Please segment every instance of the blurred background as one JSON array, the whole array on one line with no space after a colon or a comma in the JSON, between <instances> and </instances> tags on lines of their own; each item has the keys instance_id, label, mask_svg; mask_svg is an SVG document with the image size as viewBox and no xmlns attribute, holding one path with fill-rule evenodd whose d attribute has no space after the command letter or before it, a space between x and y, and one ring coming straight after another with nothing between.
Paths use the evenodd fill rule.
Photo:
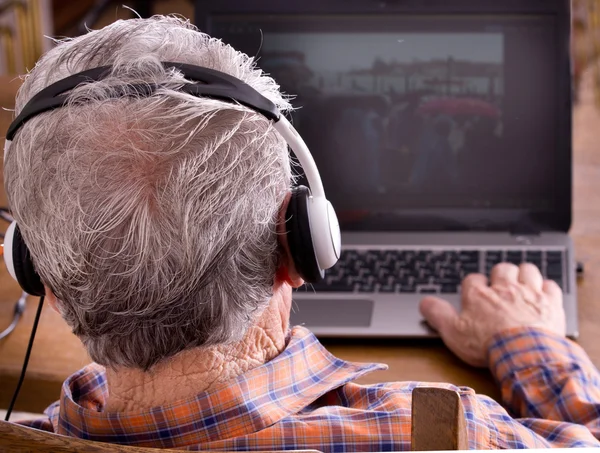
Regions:
<instances>
[{"instance_id":1,"label":"blurred background","mask_svg":"<svg viewBox=\"0 0 600 453\"><path fill-rule=\"evenodd\" d=\"M594 82L594 87L596 103L600 106L600 63L598 59L600 58L600 0L572 0L573 10L573 39L572 43L574 83L575 93L578 93L583 74L588 67L593 66Z\"/></svg>"},{"instance_id":2,"label":"blurred background","mask_svg":"<svg viewBox=\"0 0 600 453\"><path fill-rule=\"evenodd\" d=\"M100 28L118 19L134 17L133 10L144 18L154 14L180 14L192 20L194 16L194 0L132 0L126 1L98 0L0 0L0 78L0 105L5 108L9 107L18 83L14 78L32 68L39 56L53 44L49 37L59 38L76 36L85 33L86 28ZM583 74L588 69L593 72L593 79L595 102L600 107L600 0L572 0L573 8L573 84L576 101ZM4 128L5 118L4 114L0 125Z\"/></svg>"},{"instance_id":3,"label":"blurred background","mask_svg":"<svg viewBox=\"0 0 600 453\"><path fill-rule=\"evenodd\" d=\"M132 0L128 1L96 0L0 0L0 75L7 76L22 74L32 67L39 56L52 45L52 41L45 37L73 37L84 33L87 28L100 28L118 19L134 17L134 13L126 7L130 7L143 17L147 17L153 14L180 14L190 19L194 17L194 0ZM573 8L573 36L574 86L578 86L585 68L596 63L600 52L600 0L572 0ZM599 65L595 82L600 93L600 65Z\"/></svg>"},{"instance_id":4,"label":"blurred background","mask_svg":"<svg viewBox=\"0 0 600 453\"><path fill-rule=\"evenodd\" d=\"M32 67L38 57L52 45L52 40L45 37L72 37L85 33L86 28L100 28L118 19L134 17L134 13L129 8L136 11L139 16L146 17L155 14L163 14L176 13L192 19L194 10L193 0L137 0L125 1L99 0L0 0L0 36L1 42L0 73L4 75L21 74Z\"/></svg>"},{"instance_id":5,"label":"blurred background","mask_svg":"<svg viewBox=\"0 0 600 453\"><path fill-rule=\"evenodd\" d=\"M41 54L54 44L50 38L72 37L85 33L86 28L100 28L118 19L134 17L134 9L142 18L155 14L179 14L194 20L194 0L131 0L127 1L97 0L0 0L0 106L10 110L19 81L15 77L31 69ZM587 70L593 86L595 104L600 107L600 0L572 0L573 8L573 85L576 103L579 99L580 87L583 75ZM0 117L0 128L5 129L10 118L10 112L1 112Z\"/></svg>"},{"instance_id":6,"label":"blurred background","mask_svg":"<svg viewBox=\"0 0 600 453\"><path fill-rule=\"evenodd\" d=\"M12 111L15 95L20 83L19 75L24 74L34 66L38 58L54 44L51 38L73 37L85 33L86 27L96 29L107 25L116 20L136 17L130 8L143 18L156 14L179 14L192 20L194 12L194 0L134 0L130 1L94 0L0 0L0 136L3 136L13 116ZM0 204L5 205L4 191L0 189Z\"/></svg>"}]
</instances>

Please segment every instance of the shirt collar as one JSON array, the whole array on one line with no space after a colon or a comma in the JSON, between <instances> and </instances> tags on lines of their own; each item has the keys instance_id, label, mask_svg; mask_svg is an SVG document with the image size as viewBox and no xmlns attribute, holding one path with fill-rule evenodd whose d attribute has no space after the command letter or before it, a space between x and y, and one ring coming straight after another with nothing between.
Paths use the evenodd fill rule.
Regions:
<instances>
[{"instance_id":1,"label":"shirt collar","mask_svg":"<svg viewBox=\"0 0 600 453\"><path fill-rule=\"evenodd\" d=\"M327 351L310 331L302 327L295 327L285 350L273 360L247 372L218 389L200 393L194 397L144 411L121 413L102 412L108 393L104 368L94 364L83 369L66 380L63 386L60 404L49 414L57 433L96 441L143 446L159 446L163 448L172 448L221 440L257 432L304 408L326 393L370 372L388 368L381 364L366 364L347 362L337 358Z\"/></svg>"}]
</instances>

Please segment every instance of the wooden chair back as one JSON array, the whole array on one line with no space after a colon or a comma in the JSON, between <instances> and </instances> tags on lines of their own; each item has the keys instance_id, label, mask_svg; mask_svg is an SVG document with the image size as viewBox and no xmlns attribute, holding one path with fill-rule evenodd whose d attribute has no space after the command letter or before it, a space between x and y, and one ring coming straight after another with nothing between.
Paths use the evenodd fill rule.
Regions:
<instances>
[{"instance_id":1,"label":"wooden chair back","mask_svg":"<svg viewBox=\"0 0 600 453\"><path fill-rule=\"evenodd\" d=\"M414 389L412 393L411 444L412 451L425 451L464 450L468 449L464 410L461 402L458 393L450 390L424 387ZM181 450L161 450L153 448L126 446L96 442L50 433L9 422L0 421L0 451L21 452L88 453L152 453L160 451L173 452ZM298 450L294 453L321 453L316 450Z\"/></svg>"},{"instance_id":2,"label":"wooden chair back","mask_svg":"<svg viewBox=\"0 0 600 453\"><path fill-rule=\"evenodd\" d=\"M468 441L464 409L458 392L446 389L425 387L418 387L412 391L411 440L411 450L416 451L435 451L468 450Z\"/></svg>"}]
</instances>

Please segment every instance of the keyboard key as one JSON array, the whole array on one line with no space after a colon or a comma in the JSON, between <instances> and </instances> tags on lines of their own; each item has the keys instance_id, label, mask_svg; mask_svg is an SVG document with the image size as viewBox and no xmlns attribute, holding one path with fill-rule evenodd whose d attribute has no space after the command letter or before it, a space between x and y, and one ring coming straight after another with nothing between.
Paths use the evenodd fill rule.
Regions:
<instances>
[{"instance_id":1,"label":"keyboard key","mask_svg":"<svg viewBox=\"0 0 600 453\"><path fill-rule=\"evenodd\" d=\"M441 293L444 294L454 294L458 293L458 285L448 284L441 286Z\"/></svg>"},{"instance_id":2,"label":"keyboard key","mask_svg":"<svg viewBox=\"0 0 600 453\"><path fill-rule=\"evenodd\" d=\"M523 261L523 252L521 251L509 251L506 253L506 257L505 261L516 265L520 265Z\"/></svg>"},{"instance_id":3,"label":"keyboard key","mask_svg":"<svg viewBox=\"0 0 600 453\"><path fill-rule=\"evenodd\" d=\"M487 251L486 254L486 260L489 261L499 262L503 260L502 255L503 255L502 251L495 250L493 251Z\"/></svg>"},{"instance_id":4,"label":"keyboard key","mask_svg":"<svg viewBox=\"0 0 600 453\"><path fill-rule=\"evenodd\" d=\"M371 283L367 283L359 285L358 284L357 291L361 293L373 293L375 289L375 285Z\"/></svg>"},{"instance_id":5,"label":"keyboard key","mask_svg":"<svg viewBox=\"0 0 600 453\"><path fill-rule=\"evenodd\" d=\"M419 293L422 294L437 294L438 292L439 291L435 288L420 288Z\"/></svg>"},{"instance_id":6,"label":"keyboard key","mask_svg":"<svg viewBox=\"0 0 600 453\"><path fill-rule=\"evenodd\" d=\"M381 285L379 288L379 292L382 293L395 293L396 291L396 285Z\"/></svg>"},{"instance_id":7,"label":"keyboard key","mask_svg":"<svg viewBox=\"0 0 600 453\"><path fill-rule=\"evenodd\" d=\"M365 280L356 275L352 275L354 276L346 277L344 281L348 286L352 286L353 287L358 284L362 284Z\"/></svg>"},{"instance_id":8,"label":"keyboard key","mask_svg":"<svg viewBox=\"0 0 600 453\"><path fill-rule=\"evenodd\" d=\"M542 260L542 252L540 251L527 251L526 254L526 259L528 262L539 261L541 262Z\"/></svg>"},{"instance_id":9,"label":"keyboard key","mask_svg":"<svg viewBox=\"0 0 600 453\"><path fill-rule=\"evenodd\" d=\"M462 270L464 271L464 275L472 273L478 273L479 271L479 264L477 263L467 263L462 266Z\"/></svg>"},{"instance_id":10,"label":"keyboard key","mask_svg":"<svg viewBox=\"0 0 600 453\"><path fill-rule=\"evenodd\" d=\"M419 271L419 278L428 279L433 276L434 276L435 272L435 267L431 268L421 268Z\"/></svg>"},{"instance_id":11,"label":"keyboard key","mask_svg":"<svg viewBox=\"0 0 600 453\"><path fill-rule=\"evenodd\" d=\"M393 281L395 283L402 285L410 285L411 283L411 278L407 276L399 278L398 278Z\"/></svg>"},{"instance_id":12,"label":"keyboard key","mask_svg":"<svg viewBox=\"0 0 600 453\"><path fill-rule=\"evenodd\" d=\"M388 284L388 279L389 277L385 276L387 277L378 278L374 280L374 283L382 286ZM393 280L392 281L393 283Z\"/></svg>"},{"instance_id":13,"label":"keyboard key","mask_svg":"<svg viewBox=\"0 0 600 453\"><path fill-rule=\"evenodd\" d=\"M396 264L393 262L389 262L391 263L381 263L379 267L380 270L386 270L391 273L391 272L395 272L396 268Z\"/></svg>"},{"instance_id":14,"label":"keyboard key","mask_svg":"<svg viewBox=\"0 0 600 453\"><path fill-rule=\"evenodd\" d=\"M432 251L421 251L416 254L415 259L422 262L430 260L433 253Z\"/></svg>"},{"instance_id":15,"label":"keyboard key","mask_svg":"<svg viewBox=\"0 0 600 453\"><path fill-rule=\"evenodd\" d=\"M448 254L443 252L433 252L430 258L431 262L438 263L447 262L448 256Z\"/></svg>"},{"instance_id":16,"label":"keyboard key","mask_svg":"<svg viewBox=\"0 0 600 453\"><path fill-rule=\"evenodd\" d=\"M478 261L473 261L465 262L461 263L458 267L460 270L460 268L465 269L474 269L478 270L480 265L479 261L477 260Z\"/></svg>"},{"instance_id":17,"label":"keyboard key","mask_svg":"<svg viewBox=\"0 0 600 453\"><path fill-rule=\"evenodd\" d=\"M444 277L438 278L434 278L433 280L433 284L440 285L452 285L456 286L460 284L461 279L457 276L456 278Z\"/></svg>"},{"instance_id":18,"label":"keyboard key","mask_svg":"<svg viewBox=\"0 0 600 453\"><path fill-rule=\"evenodd\" d=\"M404 285L399 288L399 289L401 293L416 293L416 287L412 285L410 285L404 286Z\"/></svg>"},{"instance_id":19,"label":"keyboard key","mask_svg":"<svg viewBox=\"0 0 600 453\"><path fill-rule=\"evenodd\" d=\"M399 252L392 252L394 253L398 253L399 260L400 259L405 261L409 261L413 259L414 259L415 256L417 252L413 251L401 251Z\"/></svg>"},{"instance_id":20,"label":"keyboard key","mask_svg":"<svg viewBox=\"0 0 600 453\"><path fill-rule=\"evenodd\" d=\"M547 277L551 278L556 277L562 277L562 263L548 263L546 269L546 273Z\"/></svg>"},{"instance_id":21,"label":"keyboard key","mask_svg":"<svg viewBox=\"0 0 600 453\"><path fill-rule=\"evenodd\" d=\"M546 253L546 259L548 263L552 262L553 263L562 262L562 252L558 251L550 251Z\"/></svg>"},{"instance_id":22,"label":"keyboard key","mask_svg":"<svg viewBox=\"0 0 600 453\"><path fill-rule=\"evenodd\" d=\"M461 252L458 256L458 260L463 263L477 263L478 265L479 261L480 253L477 251L470 251L466 252Z\"/></svg>"}]
</instances>

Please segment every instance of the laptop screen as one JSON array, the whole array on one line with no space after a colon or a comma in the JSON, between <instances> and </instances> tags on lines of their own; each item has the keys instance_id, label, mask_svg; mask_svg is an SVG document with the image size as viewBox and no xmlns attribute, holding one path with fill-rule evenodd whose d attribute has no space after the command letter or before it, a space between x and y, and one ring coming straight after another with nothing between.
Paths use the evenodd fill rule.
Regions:
<instances>
[{"instance_id":1,"label":"laptop screen","mask_svg":"<svg viewBox=\"0 0 600 453\"><path fill-rule=\"evenodd\" d=\"M544 213L554 210L557 170L558 48L555 18L550 15L385 15L278 15L214 15L210 33L257 59L259 67L274 77L286 94L294 96L292 121L309 146L320 171L328 198L337 210L343 230L400 230L413 228L406 218L454 218L452 212L472 213L475 224L504 211ZM462 223L440 222L439 228L461 227Z\"/></svg>"}]
</instances>

